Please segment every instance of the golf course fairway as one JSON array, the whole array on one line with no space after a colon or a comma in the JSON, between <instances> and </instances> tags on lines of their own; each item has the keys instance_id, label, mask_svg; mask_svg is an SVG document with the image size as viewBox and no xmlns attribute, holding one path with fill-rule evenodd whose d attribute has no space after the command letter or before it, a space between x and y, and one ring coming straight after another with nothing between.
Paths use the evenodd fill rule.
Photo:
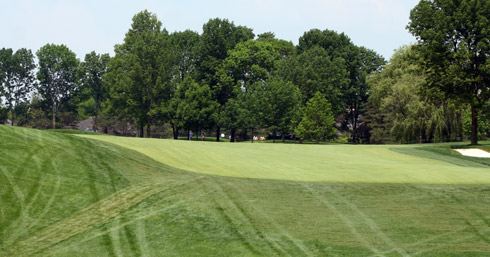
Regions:
<instances>
[{"instance_id":1,"label":"golf course fairway","mask_svg":"<svg viewBox=\"0 0 490 257\"><path fill-rule=\"evenodd\" d=\"M54 130L46 131L0 125L0 257L27 256L295 256L489 256L490 250L490 161L461 156L450 149L453 144L401 146L309 145L254 143L223 143L127 138Z\"/></svg>"},{"instance_id":2,"label":"golf course fairway","mask_svg":"<svg viewBox=\"0 0 490 257\"><path fill-rule=\"evenodd\" d=\"M387 183L463 184L490 183L490 173L488 168L463 167L444 161L425 158L404 154L391 150L391 148L413 148L417 146L364 145L312 145L257 143L223 143L192 141L183 141L105 136L80 135L84 137L99 140L131 149L141 153L159 162L188 171L223 176L265 179L274 179L298 181L342 182Z\"/></svg>"}]
</instances>

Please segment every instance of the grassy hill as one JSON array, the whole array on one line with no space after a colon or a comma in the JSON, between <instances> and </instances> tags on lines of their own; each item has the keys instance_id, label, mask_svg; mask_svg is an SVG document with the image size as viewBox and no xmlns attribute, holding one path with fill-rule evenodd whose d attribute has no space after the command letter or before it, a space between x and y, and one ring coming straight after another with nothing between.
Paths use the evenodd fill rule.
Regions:
<instances>
[{"instance_id":1,"label":"grassy hill","mask_svg":"<svg viewBox=\"0 0 490 257\"><path fill-rule=\"evenodd\" d=\"M82 135L0 126L0 256L340 256L486 256L490 250L490 171L485 161L453 155L446 144L423 149L411 146L333 146L211 143Z\"/></svg>"}]
</instances>

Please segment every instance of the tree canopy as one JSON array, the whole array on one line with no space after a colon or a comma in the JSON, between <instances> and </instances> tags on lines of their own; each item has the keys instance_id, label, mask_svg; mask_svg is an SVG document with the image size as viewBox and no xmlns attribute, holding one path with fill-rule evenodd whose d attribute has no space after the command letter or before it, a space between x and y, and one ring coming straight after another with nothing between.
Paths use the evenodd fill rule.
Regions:
<instances>
[{"instance_id":1,"label":"tree canopy","mask_svg":"<svg viewBox=\"0 0 490 257\"><path fill-rule=\"evenodd\" d=\"M410 13L410 22L407 28L418 40L417 49L424 60L423 65L427 73L427 81L425 85L429 90L443 92L446 97L466 103L471 106L472 118L472 131L471 144L478 144L478 112L490 97L490 45L489 41L490 35L490 2L482 0L461 0L455 1L433 0L421 0Z\"/></svg>"},{"instance_id":2,"label":"tree canopy","mask_svg":"<svg viewBox=\"0 0 490 257\"><path fill-rule=\"evenodd\" d=\"M266 32L256 36L251 28L220 18L211 19L204 24L201 32L187 30L168 33L156 15L146 10L135 14L123 41L115 45L113 58L106 54L88 53L82 63L65 45L48 44L36 52L39 62L37 77L32 77L36 67L31 51L22 48L16 52L7 48L0 49L0 101L5 102L0 108L1 120L10 119L12 124L46 128L47 119L52 119L52 127L63 127L89 117L93 118L93 129L121 135L180 138L191 130L195 133L215 133L218 142L224 133L230 136L231 141L247 140L255 136L280 135L314 141L340 139L354 143L421 142L445 141L459 139L471 128L473 144L479 135L490 135L488 109L490 105L488 28L489 2L473 0L449 1L435 0L422 0L412 11L408 30L418 38L417 45L404 47L396 51L389 63L373 50L354 44L346 34L327 29L313 29L305 32L299 39L297 44L276 38L274 32Z\"/></svg>"},{"instance_id":3,"label":"tree canopy","mask_svg":"<svg viewBox=\"0 0 490 257\"><path fill-rule=\"evenodd\" d=\"M40 94L47 102L51 108L52 122L52 129L56 128L56 115L62 107L73 95L76 89L76 78L79 61L76 56L69 48L64 45L47 44L37 51L36 55L37 55L39 62L39 69L37 73L37 78L39 81L39 85L37 89Z\"/></svg>"}]
</instances>

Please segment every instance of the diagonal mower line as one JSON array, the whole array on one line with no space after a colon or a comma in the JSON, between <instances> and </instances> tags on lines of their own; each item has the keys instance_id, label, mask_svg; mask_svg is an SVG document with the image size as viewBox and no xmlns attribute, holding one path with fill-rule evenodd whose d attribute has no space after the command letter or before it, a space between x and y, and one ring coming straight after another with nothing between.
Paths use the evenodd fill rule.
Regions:
<instances>
[{"instance_id":1,"label":"diagonal mower line","mask_svg":"<svg viewBox=\"0 0 490 257\"><path fill-rule=\"evenodd\" d=\"M29 224L27 228L29 229L35 226L46 216L49 211L51 206L54 202L57 197L58 192L61 185L61 172L59 169L55 169L53 168L53 170L58 170L57 174L57 178L56 182L55 187L51 193L51 196L46 204L40 214L36 216L34 221L30 224ZM52 168L54 166L51 164ZM50 159L53 160L53 158Z\"/></svg>"},{"instance_id":2,"label":"diagonal mower line","mask_svg":"<svg viewBox=\"0 0 490 257\"><path fill-rule=\"evenodd\" d=\"M264 212L260 210L259 209L259 208L252 204L251 207L252 208L258 212L261 213L261 216L266 219L268 223L273 225L276 230L278 231L292 242L296 247L297 248L307 256L312 256L312 255L300 241L290 235L286 229L282 226L276 222L269 216ZM238 197L245 195L247 195L238 188L236 187L232 187L240 194L237 194L237 198ZM233 186L228 182L229 183L225 182L226 183L231 186Z\"/></svg>"},{"instance_id":3,"label":"diagonal mower line","mask_svg":"<svg viewBox=\"0 0 490 257\"><path fill-rule=\"evenodd\" d=\"M356 213L356 214L364 220L364 222L371 230L373 232L380 238L382 239L384 243L388 245L402 256L409 256L404 250L396 246L392 240L384 233L381 230L374 220L370 218L365 214L355 205L343 197L333 190L331 190L328 186L327 189L331 194L335 195L336 198L340 200Z\"/></svg>"},{"instance_id":4,"label":"diagonal mower line","mask_svg":"<svg viewBox=\"0 0 490 257\"><path fill-rule=\"evenodd\" d=\"M442 246L433 247L424 249L416 252L411 255L413 256L418 256L427 252L434 250L442 249L448 247L445 245L440 245ZM450 241L447 243L455 243L462 242L466 240L475 236L476 235L471 235L462 238L458 238Z\"/></svg>"},{"instance_id":5,"label":"diagonal mower line","mask_svg":"<svg viewBox=\"0 0 490 257\"><path fill-rule=\"evenodd\" d=\"M172 209L177 206L185 202L186 201L179 201L160 209L146 213L143 215L123 223L117 223L117 226L112 226L109 228L100 233L97 233L80 241L75 242L69 245L64 246L60 248L61 250L65 249L69 249L73 247L74 244L79 245L77 244L82 244L89 241L105 235L107 235L113 232L115 232L126 226L130 225L136 222L140 222L146 219L159 214L168 210ZM57 256L56 252L46 255L49 256ZM166 200L173 198L176 198L176 196L165 197Z\"/></svg>"},{"instance_id":6,"label":"diagonal mower line","mask_svg":"<svg viewBox=\"0 0 490 257\"><path fill-rule=\"evenodd\" d=\"M229 215L224 212L224 213L229 219L233 223L237 223L233 221L238 221L239 224L245 224L250 231L249 232L256 235L260 238L264 240L267 245L279 255L284 256L292 256L273 240L264 235L251 223L250 218L236 202L229 194L225 192L219 182L215 178L213 185L217 192L227 201L231 211L233 211L234 217ZM261 252L253 247L253 243L249 242L246 237L242 237L253 250L259 253ZM237 228L237 233L242 234ZM233 224L236 228L237 224Z\"/></svg>"},{"instance_id":7,"label":"diagonal mower line","mask_svg":"<svg viewBox=\"0 0 490 257\"><path fill-rule=\"evenodd\" d=\"M449 232L435 236L425 239L421 240L411 244L406 245L406 247L411 248L412 248L425 243L428 243L434 240L448 236L459 232L464 230L466 229L459 229L461 230L453 231ZM395 251L395 249L391 249L389 250L380 252L385 255L391 253Z\"/></svg>"},{"instance_id":8,"label":"diagonal mower line","mask_svg":"<svg viewBox=\"0 0 490 257\"><path fill-rule=\"evenodd\" d=\"M193 180L164 187L160 184L132 186L117 192L96 203L93 204L69 217L65 218L50 226L49 226L11 248L10 253L16 253L17 256L28 256L40 252L49 247L68 239L93 227L101 225L108 222L133 206L141 202L151 196L174 187L185 185L193 181Z\"/></svg>"},{"instance_id":9,"label":"diagonal mower line","mask_svg":"<svg viewBox=\"0 0 490 257\"><path fill-rule=\"evenodd\" d=\"M19 205L20 209L20 213L18 217L15 220L18 222L13 222L7 226L7 229L14 228L18 227L24 222L28 215L25 204L25 197L22 191L16 184L13 180L12 176L11 175L7 170L7 169L1 166L0 165L0 170L4 175L7 179L7 181L15 195L18 200Z\"/></svg>"},{"instance_id":10,"label":"diagonal mower line","mask_svg":"<svg viewBox=\"0 0 490 257\"><path fill-rule=\"evenodd\" d=\"M485 233L490 233L490 227L488 227L488 223L487 219L490 219L490 215L488 216L484 216L480 214L476 214L477 218L476 222L472 222L465 218L465 220L472 230L476 230L478 233L478 235L473 234L462 238L454 239L448 242L454 243L465 240L474 237L481 236ZM442 234L438 235L407 245L409 247L413 247L436 240L437 239L461 232L470 229L466 227L466 228L459 229ZM435 250L440 249L446 247L446 245L439 246L421 250L416 252L414 256L422 254L431 250ZM388 254L394 251L394 249L383 252L383 254ZM463 204L459 199L455 199L454 195L451 197L458 202ZM470 194L465 191L459 190L460 192ZM485 224L488 229L482 229ZM432 194L430 194L434 197L438 197ZM475 215L476 211L472 210ZM481 228L477 231L476 228Z\"/></svg>"},{"instance_id":11,"label":"diagonal mower line","mask_svg":"<svg viewBox=\"0 0 490 257\"><path fill-rule=\"evenodd\" d=\"M122 251L120 244L120 235L117 230L112 230L104 235L110 240L109 245L108 243L111 252L110 253L117 257L124 257L124 253ZM116 225L120 224L120 220L119 216L116 216L113 220L112 222L116 224Z\"/></svg>"},{"instance_id":12,"label":"diagonal mower line","mask_svg":"<svg viewBox=\"0 0 490 257\"><path fill-rule=\"evenodd\" d=\"M359 232L355 227L354 223L347 217L343 214L331 203L324 197L320 195L313 189L312 189L310 185L306 184L302 184L302 186L306 189L330 210L335 213L335 215L339 217L350 230L351 232L359 241L361 243L367 248L371 250L375 255L379 256L383 256L381 252L376 248L369 243Z\"/></svg>"},{"instance_id":13,"label":"diagonal mower line","mask_svg":"<svg viewBox=\"0 0 490 257\"><path fill-rule=\"evenodd\" d=\"M441 249L447 247L446 245L440 245L442 246L438 246L421 250L413 254L412 256L415 256L420 255L429 251L434 250ZM449 241L449 243L453 243L462 242L465 240L475 237L479 237L479 235L472 234L461 238L457 238ZM467 228L462 228L464 229L459 229L449 233L444 234L444 235L461 232L469 229ZM485 225L481 223L486 223L485 221L479 220L479 222L476 222L481 224L470 224L474 227L478 227L481 225ZM490 227L489 230L483 232L485 233L489 233L490 231ZM419 245L420 243L418 242L414 245ZM490 218L490 216L486 216L485 218ZM435 239L429 240L428 239L429 243L431 241Z\"/></svg>"},{"instance_id":14,"label":"diagonal mower line","mask_svg":"<svg viewBox=\"0 0 490 257\"><path fill-rule=\"evenodd\" d=\"M18 199L21 206L21 210L25 208L25 203L24 205L25 200L25 196L24 195L17 185L14 182L11 175L4 167L0 166L0 169L4 174L7 179L7 181L10 185L11 186L14 193Z\"/></svg>"}]
</instances>

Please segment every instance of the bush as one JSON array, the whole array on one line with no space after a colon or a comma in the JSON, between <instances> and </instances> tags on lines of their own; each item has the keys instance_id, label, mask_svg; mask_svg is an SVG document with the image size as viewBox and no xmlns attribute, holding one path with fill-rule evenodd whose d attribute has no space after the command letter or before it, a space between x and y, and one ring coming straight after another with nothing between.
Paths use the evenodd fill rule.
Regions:
<instances>
[{"instance_id":1,"label":"bush","mask_svg":"<svg viewBox=\"0 0 490 257\"><path fill-rule=\"evenodd\" d=\"M4 107L0 107L0 124L5 124L8 118L9 111L8 108Z\"/></svg>"}]
</instances>

